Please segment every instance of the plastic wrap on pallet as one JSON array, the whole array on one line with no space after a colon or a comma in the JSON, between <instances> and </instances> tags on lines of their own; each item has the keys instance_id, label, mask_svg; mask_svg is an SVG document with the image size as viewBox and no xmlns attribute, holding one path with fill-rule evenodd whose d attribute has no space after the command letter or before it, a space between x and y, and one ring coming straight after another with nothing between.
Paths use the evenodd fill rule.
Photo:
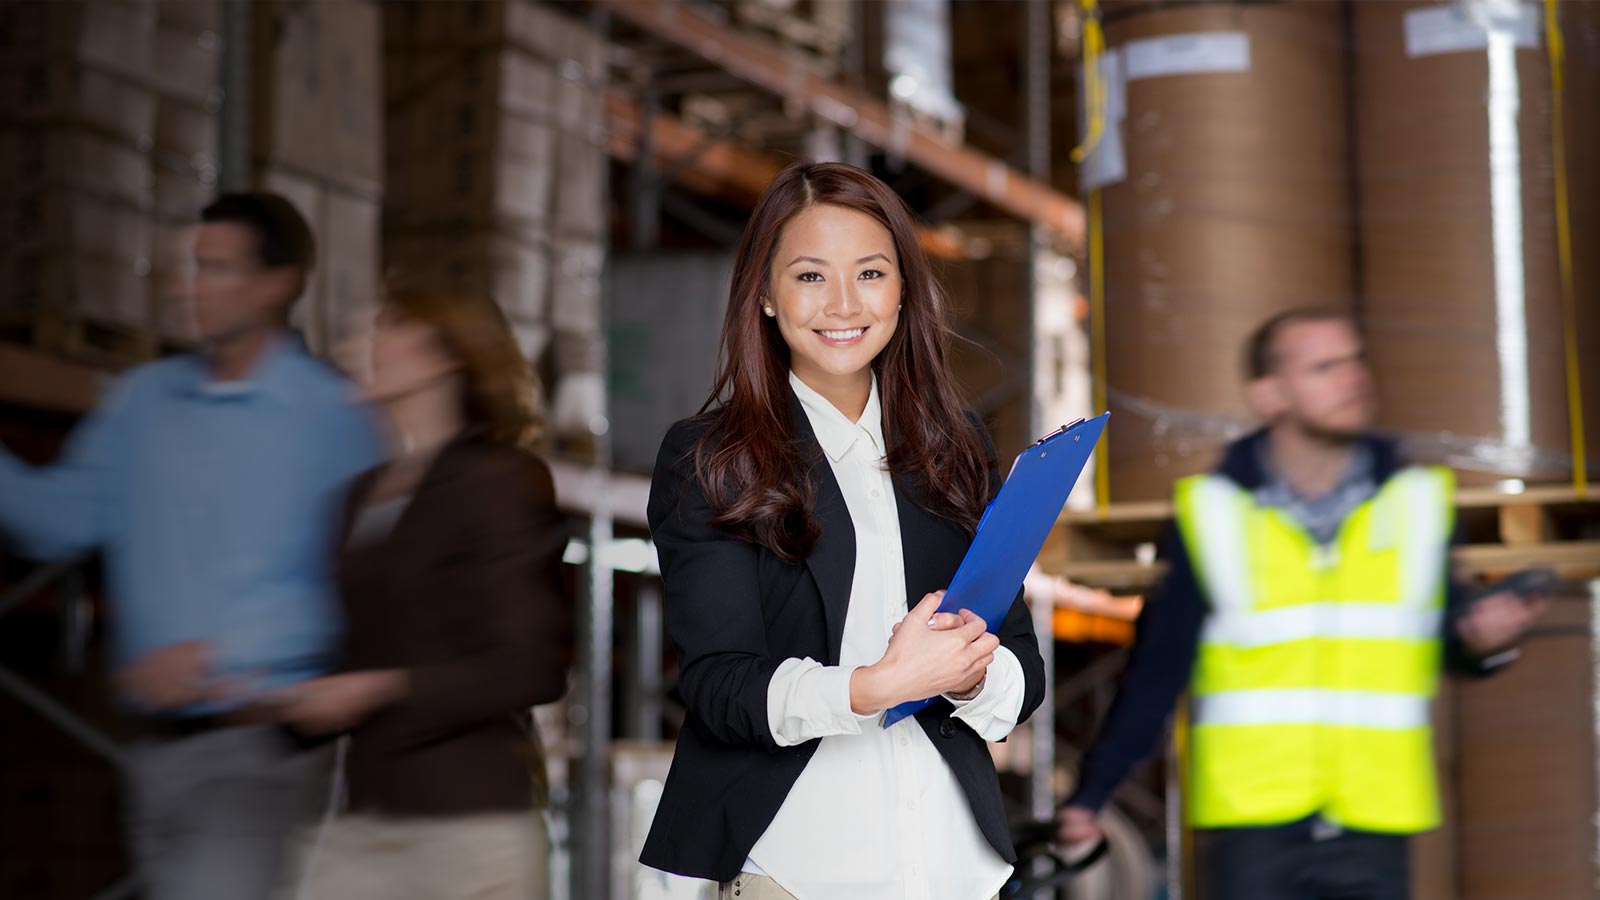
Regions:
<instances>
[{"instance_id":1,"label":"plastic wrap on pallet","mask_svg":"<svg viewBox=\"0 0 1600 900\"><path fill-rule=\"evenodd\" d=\"M1508 0L1336 4L1308 1L1270 3L1106 3L1102 11L1107 51L1097 65L1105 90L1103 128L1080 172L1086 189L1101 192L1108 401L1115 414L1106 445L1111 500L1163 498L1175 478L1212 466L1223 444L1254 426L1243 396L1243 344L1253 328L1279 310L1307 306L1353 312L1366 332L1380 397L1380 429L1400 437L1414 458L1453 465L1470 481L1569 479L1574 474L1574 416L1584 422L1591 471L1600 430L1600 129L1600 3L1554 3L1565 47L1564 92L1553 91L1545 6ZM1558 250L1558 203L1570 208L1572 290L1564 293ZM1564 177L1559 177L1554 136L1557 96L1566 119Z\"/></svg>"}]
</instances>

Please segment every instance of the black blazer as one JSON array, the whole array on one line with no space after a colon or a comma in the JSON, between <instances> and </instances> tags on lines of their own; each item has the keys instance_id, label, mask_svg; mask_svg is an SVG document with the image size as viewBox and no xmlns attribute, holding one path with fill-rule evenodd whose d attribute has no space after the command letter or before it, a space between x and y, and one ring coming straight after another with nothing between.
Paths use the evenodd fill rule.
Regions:
<instances>
[{"instance_id":1,"label":"black blazer","mask_svg":"<svg viewBox=\"0 0 1600 900\"><path fill-rule=\"evenodd\" d=\"M837 666L855 567L854 530L842 494L797 397L791 406L797 435L814 460L810 472L821 536L804 563L791 562L710 524L713 515L694 475L692 453L705 425L692 420L676 423L665 436L652 480L648 516L664 579L666 627L680 658L680 691L689 709L662 797L641 856L643 864L678 874L721 881L735 877L818 746L820 739L787 748L777 746L768 728L767 693L771 677L784 659L806 657ZM942 698L915 716L961 785L983 835L1006 861L1015 862L996 771L984 740L951 714L954 707ZM947 587L971 541L963 529L916 506L917 493L895 478L908 601L913 606L927 593ZM1019 593L998 633L1023 666L1026 687L1021 719L1026 719L1044 698L1045 675L1031 617ZM992 494L1000 484L988 435Z\"/></svg>"}]
</instances>

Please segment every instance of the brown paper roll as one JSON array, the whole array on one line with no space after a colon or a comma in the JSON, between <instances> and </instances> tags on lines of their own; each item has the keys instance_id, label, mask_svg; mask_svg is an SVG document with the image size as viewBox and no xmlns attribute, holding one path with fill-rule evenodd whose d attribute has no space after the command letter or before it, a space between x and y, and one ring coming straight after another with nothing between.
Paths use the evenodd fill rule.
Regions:
<instances>
[{"instance_id":1,"label":"brown paper roll","mask_svg":"<svg viewBox=\"0 0 1600 900\"><path fill-rule=\"evenodd\" d=\"M1516 130L1520 160L1524 314L1504 321L1498 312L1490 166L1489 56L1483 49L1408 57L1404 33L1406 13L1432 3L1355 3L1354 67L1360 260L1364 314L1381 400L1381 424L1408 435L1414 456L1455 465L1469 482L1502 478L1560 479L1571 471L1560 286L1557 260L1550 76L1541 27L1539 47L1515 51L1519 102ZM1504 354L1504 343L1526 346L1525 369ZM1519 421L1526 421L1531 440L1518 444ZM1505 389L1525 378L1527 391Z\"/></svg>"},{"instance_id":2,"label":"brown paper roll","mask_svg":"<svg viewBox=\"0 0 1600 900\"><path fill-rule=\"evenodd\" d=\"M1349 309L1351 292L1348 150L1342 6L1339 3L1219 4L1132 10L1107 20L1107 46L1125 48L1133 40L1203 32L1238 32L1249 37L1249 72L1170 75L1129 82L1123 130L1128 176L1103 192L1110 404L1114 413L1107 438L1112 499L1119 501L1166 497L1174 479L1213 466L1220 445L1252 424L1242 397L1242 348L1252 329L1276 312L1297 306Z\"/></svg>"},{"instance_id":3,"label":"brown paper roll","mask_svg":"<svg viewBox=\"0 0 1600 900\"><path fill-rule=\"evenodd\" d=\"M1586 454L1590 483L1600 480L1600 2L1570 2L1560 5L1561 20L1567 51L1566 79L1567 169L1570 178L1575 291Z\"/></svg>"}]
</instances>

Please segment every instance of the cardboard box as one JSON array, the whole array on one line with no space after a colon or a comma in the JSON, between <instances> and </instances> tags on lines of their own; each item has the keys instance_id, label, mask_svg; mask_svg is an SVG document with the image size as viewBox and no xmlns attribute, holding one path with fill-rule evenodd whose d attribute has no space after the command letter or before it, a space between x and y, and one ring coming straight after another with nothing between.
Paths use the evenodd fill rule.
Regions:
<instances>
[{"instance_id":1,"label":"cardboard box","mask_svg":"<svg viewBox=\"0 0 1600 900\"><path fill-rule=\"evenodd\" d=\"M171 26L194 33L210 32L220 34L222 30L222 0L157 0L157 15L158 23Z\"/></svg>"},{"instance_id":2,"label":"cardboard box","mask_svg":"<svg viewBox=\"0 0 1600 900\"><path fill-rule=\"evenodd\" d=\"M152 269L149 288L152 320L155 333L164 341L182 345L197 341L197 330L193 320L191 303L194 271L193 254L194 240L198 225L181 225L159 226L155 229Z\"/></svg>"},{"instance_id":3,"label":"cardboard box","mask_svg":"<svg viewBox=\"0 0 1600 900\"><path fill-rule=\"evenodd\" d=\"M80 191L57 187L16 194L5 207L0 223L0 244L7 250L31 253L56 252L81 253L130 260L149 259L152 237L152 222L144 211Z\"/></svg>"},{"instance_id":4,"label":"cardboard box","mask_svg":"<svg viewBox=\"0 0 1600 900\"><path fill-rule=\"evenodd\" d=\"M524 358L536 367L546 354L552 335L549 325L541 321L530 321L508 316L508 321L515 340Z\"/></svg>"},{"instance_id":5,"label":"cardboard box","mask_svg":"<svg viewBox=\"0 0 1600 900\"><path fill-rule=\"evenodd\" d=\"M556 241L552 257L551 307L550 318L553 328L559 333L599 337L601 331L601 291L605 252L603 244L594 241L561 239Z\"/></svg>"},{"instance_id":6,"label":"cardboard box","mask_svg":"<svg viewBox=\"0 0 1600 900\"><path fill-rule=\"evenodd\" d=\"M9 309L16 312L49 311L62 317L125 327L138 332L149 325L149 258L124 259L81 251L31 251L12 248L0 253L0 295Z\"/></svg>"},{"instance_id":7,"label":"cardboard box","mask_svg":"<svg viewBox=\"0 0 1600 900\"><path fill-rule=\"evenodd\" d=\"M151 81L160 93L213 109L220 101L221 37L214 31L195 32L164 23L155 30L155 54L149 74Z\"/></svg>"},{"instance_id":8,"label":"cardboard box","mask_svg":"<svg viewBox=\"0 0 1600 900\"><path fill-rule=\"evenodd\" d=\"M386 50L405 51L416 46L423 31L423 18L425 10L433 4L421 3L385 3L381 5L383 45ZM393 74L389 73L386 78L392 79Z\"/></svg>"},{"instance_id":9,"label":"cardboard box","mask_svg":"<svg viewBox=\"0 0 1600 900\"><path fill-rule=\"evenodd\" d=\"M257 6L255 139L263 159L338 183L350 190L377 197L383 181L383 102L379 14L376 6L363 0L333 0L310 4L269 3Z\"/></svg>"},{"instance_id":10,"label":"cardboard box","mask_svg":"<svg viewBox=\"0 0 1600 900\"><path fill-rule=\"evenodd\" d=\"M292 204L311 227L316 241L316 249L314 269L307 281L305 292L290 311L290 326L300 331L309 344L320 339L319 326L320 293L321 289L319 276L325 248L320 226L323 218L323 188L315 182L299 175L279 170L267 170L257 175L257 184L260 189L281 195Z\"/></svg>"},{"instance_id":11,"label":"cardboard box","mask_svg":"<svg viewBox=\"0 0 1600 900\"><path fill-rule=\"evenodd\" d=\"M8 58L0 64L0 108L7 124L24 124L31 127L47 124L81 125L113 135L137 147L150 147L156 126L156 94L144 86L131 82L121 74L83 64L66 57L30 59Z\"/></svg>"},{"instance_id":12,"label":"cardboard box","mask_svg":"<svg viewBox=\"0 0 1600 900\"><path fill-rule=\"evenodd\" d=\"M155 131L153 147L158 156L173 157L175 162L188 166L198 174L207 174L214 179L217 173L218 159L219 124L217 115L208 108L170 97L161 97L155 105Z\"/></svg>"},{"instance_id":13,"label":"cardboard box","mask_svg":"<svg viewBox=\"0 0 1600 900\"><path fill-rule=\"evenodd\" d=\"M604 146L592 142L583 134L565 132L559 139L555 204L553 211L554 230L561 236L596 241L606 233L607 219L605 184L609 159Z\"/></svg>"},{"instance_id":14,"label":"cardboard box","mask_svg":"<svg viewBox=\"0 0 1600 900\"><path fill-rule=\"evenodd\" d=\"M507 115L491 117L485 126L474 113L461 132L452 132L425 107L392 120L386 219L395 227L414 228L450 223L464 223L479 227L494 221L512 222L525 231L541 231L550 214L555 164L556 133L550 126Z\"/></svg>"},{"instance_id":15,"label":"cardboard box","mask_svg":"<svg viewBox=\"0 0 1600 900\"><path fill-rule=\"evenodd\" d=\"M262 189L283 195L304 216L312 228L317 244L316 263L304 294L291 312L291 324L302 332L313 351L347 362L348 348L342 344L367 332L380 292L380 261L379 248L381 212L379 202L285 170L266 170L257 179Z\"/></svg>"},{"instance_id":16,"label":"cardboard box","mask_svg":"<svg viewBox=\"0 0 1600 900\"><path fill-rule=\"evenodd\" d=\"M1595 660L1591 649L1589 604L1569 598L1554 598L1539 624L1549 632L1524 641L1523 657L1490 678L1460 682L1456 685L1457 793L1458 900L1522 900L1547 897L1568 900L1593 900L1597 895L1592 852L1596 844Z\"/></svg>"},{"instance_id":17,"label":"cardboard box","mask_svg":"<svg viewBox=\"0 0 1600 900\"><path fill-rule=\"evenodd\" d=\"M141 208L148 208L152 199L153 181L148 159L137 147L82 129L52 128L48 129L19 129L0 131L0 190L11 192L40 189L50 186L78 187Z\"/></svg>"},{"instance_id":18,"label":"cardboard box","mask_svg":"<svg viewBox=\"0 0 1600 900\"><path fill-rule=\"evenodd\" d=\"M451 130L460 130L462 110L486 111L497 109L569 130L595 130L601 123L596 117L602 109L603 91L594 84L573 77L557 65L512 46L462 50L389 50L385 62L391 74L387 90L388 106L401 112L416 106L429 106L436 117L452 119Z\"/></svg>"},{"instance_id":19,"label":"cardboard box","mask_svg":"<svg viewBox=\"0 0 1600 900\"><path fill-rule=\"evenodd\" d=\"M604 66L606 44L581 15L575 15L553 4L531 0L478 0L480 2L422 3L413 31L395 33L396 40L410 39L422 47L477 47L512 46L540 58L548 63L574 65L597 79Z\"/></svg>"},{"instance_id":20,"label":"cardboard box","mask_svg":"<svg viewBox=\"0 0 1600 900\"><path fill-rule=\"evenodd\" d=\"M312 347L337 359L348 369L363 362L353 356L353 345L370 332L372 317L380 299L380 207L375 201L330 190L325 196L324 215L318 237L324 249L318 277L317 307L312 316L318 323Z\"/></svg>"},{"instance_id":21,"label":"cardboard box","mask_svg":"<svg viewBox=\"0 0 1600 900\"><path fill-rule=\"evenodd\" d=\"M215 175L209 177L183 165L170 165L159 160L154 167L154 215L162 223L177 225L190 224L198 221L202 210L216 195Z\"/></svg>"},{"instance_id":22,"label":"cardboard box","mask_svg":"<svg viewBox=\"0 0 1600 900\"><path fill-rule=\"evenodd\" d=\"M62 57L93 66L135 76L143 76L149 71L155 46L156 10L152 3L130 0L53 0L49 2L15 2L0 6L0 58L37 60Z\"/></svg>"},{"instance_id":23,"label":"cardboard box","mask_svg":"<svg viewBox=\"0 0 1600 900\"><path fill-rule=\"evenodd\" d=\"M511 318L527 323L545 321L551 273L548 251L542 243L531 243L520 235L489 231L467 232L442 231L417 233L386 233L384 244L387 271L402 277L416 277L490 295Z\"/></svg>"}]
</instances>

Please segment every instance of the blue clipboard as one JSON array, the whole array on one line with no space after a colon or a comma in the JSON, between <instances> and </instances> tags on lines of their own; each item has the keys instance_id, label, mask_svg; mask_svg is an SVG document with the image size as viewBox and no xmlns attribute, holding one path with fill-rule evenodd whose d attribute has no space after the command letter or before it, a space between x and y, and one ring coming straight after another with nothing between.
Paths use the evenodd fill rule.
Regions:
<instances>
[{"instance_id":1,"label":"blue clipboard","mask_svg":"<svg viewBox=\"0 0 1600 900\"><path fill-rule=\"evenodd\" d=\"M1019 454L1008 477L982 517L973 540L939 607L940 612L957 612L964 607L987 621L989 632L996 632L1010 609L1028 571L1045 542L1104 429L1110 413L1104 413L1094 418L1077 422L1050 433ZM902 703L885 712L882 725L886 728L928 706L933 698Z\"/></svg>"}]
</instances>

